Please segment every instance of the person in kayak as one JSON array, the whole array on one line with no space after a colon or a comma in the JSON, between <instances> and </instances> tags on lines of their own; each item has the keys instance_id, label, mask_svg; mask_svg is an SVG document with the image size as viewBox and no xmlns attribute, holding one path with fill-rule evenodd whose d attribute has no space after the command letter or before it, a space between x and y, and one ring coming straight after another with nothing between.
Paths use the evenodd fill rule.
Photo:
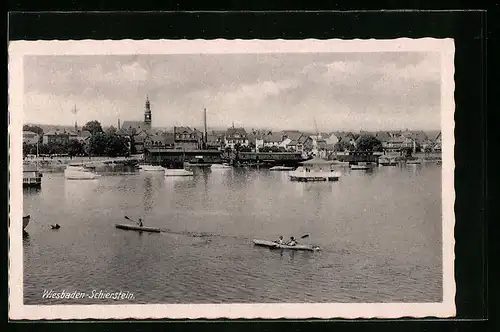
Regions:
<instances>
[{"instance_id":1,"label":"person in kayak","mask_svg":"<svg viewBox=\"0 0 500 332\"><path fill-rule=\"evenodd\" d=\"M298 243L297 242L293 236L289 239L291 240L286 244L290 246L294 246Z\"/></svg>"},{"instance_id":2,"label":"person in kayak","mask_svg":"<svg viewBox=\"0 0 500 332\"><path fill-rule=\"evenodd\" d=\"M143 227L143 223L141 218L139 218L139 226L142 227Z\"/></svg>"},{"instance_id":3,"label":"person in kayak","mask_svg":"<svg viewBox=\"0 0 500 332\"><path fill-rule=\"evenodd\" d=\"M283 237L284 236L280 236L278 240L274 242L280 245L286 244L285 243Z\"/></svg>"}]
</instances>

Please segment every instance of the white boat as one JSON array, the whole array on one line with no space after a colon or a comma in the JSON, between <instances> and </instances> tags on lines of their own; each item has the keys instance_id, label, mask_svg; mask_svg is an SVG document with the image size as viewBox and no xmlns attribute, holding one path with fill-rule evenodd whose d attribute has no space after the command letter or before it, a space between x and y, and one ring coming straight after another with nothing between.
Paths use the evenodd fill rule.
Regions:
<instances>
[{"instance_id":1,"label":"white boat","mask_svg":"<svg viewBox=\"0 0 500 332\"><path fill-rule=\"evenodd\" d=\"M229 164L225 163L221 164L212 164L210 168L213 169L228 169L232 168Z\"/></svg>"},{"instance_id":2,"label":"white boat","mask_svg":"<svg viewBox=\"0 0 500 332\"><path fill-rule=\"evenodd\" d=\"M89 169L83 166L79 165L68 165L65 170L64 173L65 178L69 180L91 180L96 179L101 176L93 172Z\"/></svg>"},{"instance_id":3,"label":"white boat","mask_svg":"<svg viewBox=\"0 0 500 332\"><path fill-rule=\"evenodd\" d=\"M411 160L407 160L406 163L408 165L418 165L422 163L420 159L413 159Z\"/></svg>"},{"instance_id":4,"label":"white boat","mask_svg":"<svg viewBox=\"0 0 500 332\"><path fill-rule=\"evenodd\" d=\"M159 165L140 165L139 168L140 171L164 171L165 169L165 168Z\"/></svg>"},{"instance_id":5,"label":"white boat","mask_svg":"<svg viewBox=\"0 0 500 332\"><path fill-rule=\"evenodd\" d=\"M350 165L350 169L353 170L367 170L370 168L367 165L363 164L352 164L354 165Z\"/></svg>"},{"instance_id":6,"label":"white boat","mask_svg":"<svg viewBox=\"0 0 500 332\"><path fill-rule=\"evenodd\" d=\"M304 166L299 167L294 171L292 171L288 174L291 181L300 181L304 182L315 181L338 181L341 175L341 173L333 169L333 163L329 161L318 158L313 158L313 159L305 161L301 163Z\"/></svg>"},{"instance_id":7,"label":"white boat","mask_svg":"<svg viewBox=\"0 0 500 332\"><path fill-rule=\"evenodd\" d=\"M166 169L164 170L164 174L167 178L167 176L193 176L194 174L193 172L185 169Z\"/></svg>"},{"instance_id":8,"label":"white boat","mask_svg":"<svg viewBox=\"0 0 500 332\"><path fill-rule=\"evenodd\" d=\"M396 160L395 159L382 157L383 158L379 158L379 165L382 166L397 166L398 164Z\"/></svg>"},{"instance_id":9,"label":"white boat","mask_svg":"<svg viewBox=\"0 0 500 332\"><path fill-rule=\"evenodd\" d=\"M275 166L270 168L270 171L288 171L295 170L295 167L285 166Z\"/></svg>"}]
</instances>

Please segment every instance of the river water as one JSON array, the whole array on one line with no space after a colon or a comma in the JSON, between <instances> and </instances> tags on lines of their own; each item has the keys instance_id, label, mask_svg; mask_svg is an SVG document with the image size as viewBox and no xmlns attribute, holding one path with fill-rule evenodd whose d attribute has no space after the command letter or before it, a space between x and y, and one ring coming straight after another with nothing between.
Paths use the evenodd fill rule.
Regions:
<instances>
[{"instance_id":1,"label":"river water","mask_svg":"<svg viewBox=\"0 0 500 332\"><path fill-rule=\"evenodd\" d=\"M24 191L24 214L30 214L32 219L23 238L24 282L24 304L210 303L337 302L439 302L442 298L441 167L430 164L412 166L378 167L368 172L343 169L340 181L324 183L300 183L288 181L287 173L253 169L195 170L195 176L190 178L165 178L162 173L130 173L106 172L97 181L66 181L61 173L48 173L44 175L41 191ZM272 250L252 245L252 239L277 239L279 235L300 237L306 234L310 236L300 242L318 245L323 249L318 252L301 252ZM129 292L134 296L124 300L85 298L79 299L48 299L43 297L43 291L59 292ZM166 232L149 234L115 229L115 223L130 223L124 216L134 219L143 218L145 225L161 227ZM60 230L50 230L53 223L61 224Z\"/></svg>"}]
</instances>

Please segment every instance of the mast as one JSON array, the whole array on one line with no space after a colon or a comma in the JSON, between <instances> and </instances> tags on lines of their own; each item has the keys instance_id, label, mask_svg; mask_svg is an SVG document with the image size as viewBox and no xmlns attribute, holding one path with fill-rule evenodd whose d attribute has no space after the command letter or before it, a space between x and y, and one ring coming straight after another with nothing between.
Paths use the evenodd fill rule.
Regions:
<instances>
[{"instance_id":1,"label":"mast","mask_svg":"<svg viewBox=\"0 0 500 332\"><path fill-rule=\"evenodd\" d=\"M313 118L315 127L316 135L317 140L319 137L319 133L316 120L314 119L316 118Z\"/></svg>"},{"instance_id":2,"label":"mast","mask_svg":"<svg viewBox=\"0 0 500 332\"><path fill-rule=\"evenodd\" d=\"M39 151L39 138L37 139L36 150L36 169L38 172L38 167Z\"/></svg>"}]
</instances>

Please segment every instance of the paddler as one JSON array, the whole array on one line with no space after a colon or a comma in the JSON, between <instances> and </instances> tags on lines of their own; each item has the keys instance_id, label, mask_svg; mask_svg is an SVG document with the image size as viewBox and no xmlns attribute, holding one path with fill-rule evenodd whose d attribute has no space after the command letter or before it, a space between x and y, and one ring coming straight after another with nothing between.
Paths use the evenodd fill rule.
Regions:
<instances>
[{"instance_id":1,"label":"paddler","mask_svg":"<svg viewBox=\"0 0 500 332\"><path fill-rule=\"evenodd\" d=\"M291 240L286 244L290 246L294 246L298 243L297 242L293 236L289 239Z\"/></svg>"},{"instance_id":2,"label":"paddler","mask_svg":"<svg viewBox=\"0 0 500 332\"><path fill-rule=\"evenodd\" d=\"M139 218L139 226L142 227L143 227L143 223L141 218Z\"/></svg>"},{"instance_id":3,"label":"paddler","mask_svg":"<svg viewBox=\"0 0 500 332\"><path fill-rule=\"evenodd\" d=\"M284 240L283 235L282 237L281 235L277 241L275 241L275 242L280 245L286 244L284 242Z\"/></svg>"}]
</instances>

